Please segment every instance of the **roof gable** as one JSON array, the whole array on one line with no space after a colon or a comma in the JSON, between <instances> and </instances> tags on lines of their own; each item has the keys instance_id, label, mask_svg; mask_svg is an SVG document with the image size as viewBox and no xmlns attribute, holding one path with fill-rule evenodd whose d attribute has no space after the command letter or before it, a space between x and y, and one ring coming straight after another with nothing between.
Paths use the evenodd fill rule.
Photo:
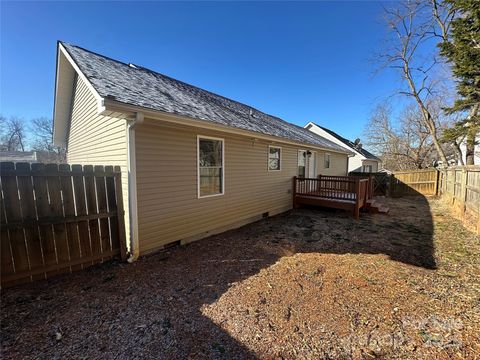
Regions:
<instances>
[{"instance_id":1,"label":"roof gable","mask_svg":"<svg viewBox=\"0 0 480 360\"><path fill-rule=\"evenodd\" d=\"M311 123L311 124L326 132L327 133L338 140L350 149L358 153L363 156L368 160L381 161L378 157L363 148L357 148L353 142L341 136L335 132L329 129L312 122Z\"/></svg>"},{"instance_id":2,"label":"roof gable","mask_svg":"<svg viewBox=\"0 0 480 360\"><path fill-rule=\"evenodd\" d=\"M206 121L217 124L277 137L322 148L344 153L349 153L343 147L309 131L303 128L262 112L249 106L202 89L172 78L138 66L132 66L92 52L70 44L61 43L82 73L88 80L100 97L139 107Z\"/></svg>"}]
</instances>

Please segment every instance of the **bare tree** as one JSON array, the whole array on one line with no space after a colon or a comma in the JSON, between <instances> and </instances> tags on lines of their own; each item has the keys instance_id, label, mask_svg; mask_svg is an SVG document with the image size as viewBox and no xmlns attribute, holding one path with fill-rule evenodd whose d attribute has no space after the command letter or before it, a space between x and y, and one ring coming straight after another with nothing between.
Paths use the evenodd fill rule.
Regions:
<instances>
[{"instance_id":1,"label":"bare tree","mask_svg":"<svg viewBox=\"0 0 480 360\"><path fill-rule=\"evenodd\" d=\"M51 119L43 117L32 120L31 127L32 134L33 138L32 148L37 151L39 151L39 157L42 162L51 162L60 163L65 162L65 149L54 145L53 142L53 123Z\"/></svg>"},{"instance_id":2,"label":"bare tree","mask_svg":"<svg viewBox=\"0 0 480 360\"><path fill-rule=\"evenodd\" d=\"M431 136L429 131L424 125L421 119L422 115L416 106L410 105L405 108L397 120L393 119L391 108L388 104L384 103L376 107L372 114L365 130L366 144L380 155L386 169L393 171L424 168L433 164L432 151L434 146L431 140Z\"/></svg>"},{"instance_id":3,"label":"bare tree","mask_svg":"<svg viewBox=\"0 0 480 360\"><path fill-rule=\"evenodd\" d=\"M34 150L53 151L57 150L53 144L53 125L51 120L47 118L41 117L32 120L31 127L33 139L32 147Z\"/></svg>"},{"instance_id":4,"label":"bare tree","mask_svg":"<svg viewBox=\"0 0 480 360\"><path fill-rule=\"evenodd\" d=\"M426 54L425 49L431 47L437 36L447 36L449 24L452 18L451 14L446 13L446 8L441 7L436 1L406 0L395 4L395 8L385 9L385 18L390 30L389 46L380 56L382 66L396 70L400 74L403 86L399 93L412 100L418 108L422 126L428 133L436 153L443 163L447 165L447 158L441 144L441 127L438 119L433 112L430 106L430 99L436 95L439 88L438 68L440 63L435 53Z\"/></svg>"},{"instance_id":5,"label":"bare tree","mask_svg":"<svg viewBox=\"0 0 480 360\"><path fill-rule=\"evenodd\" d=\"M1 131L0 138L0 146L1 150L6 151L25 151L26 137L26 130L25 123L22 119L15 117L6 118L0 115L0 127Z\"/></svg>"}]
</instances>

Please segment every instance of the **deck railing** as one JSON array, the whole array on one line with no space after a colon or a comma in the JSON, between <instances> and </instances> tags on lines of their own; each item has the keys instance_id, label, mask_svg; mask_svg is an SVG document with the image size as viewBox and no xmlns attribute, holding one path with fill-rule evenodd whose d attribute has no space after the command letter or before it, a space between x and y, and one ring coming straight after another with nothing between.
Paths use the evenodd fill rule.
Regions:
<instances>
[{"instance_id":1,"label":"deck railing","mask_svg":"<svg viewBox=\"0 0 480 360\"><path fill-rule=\"evenodd\" d=\"M329 176L319 175L318 178L312 178L294 177L293 182L293 193L294 203L297 197L306 197L324 199L339 202L351 203L356 218L359 210L366 205L368 199L373 198L373 182L371 178L366 178L343 176Z\"/></svg>"}]
</instances>

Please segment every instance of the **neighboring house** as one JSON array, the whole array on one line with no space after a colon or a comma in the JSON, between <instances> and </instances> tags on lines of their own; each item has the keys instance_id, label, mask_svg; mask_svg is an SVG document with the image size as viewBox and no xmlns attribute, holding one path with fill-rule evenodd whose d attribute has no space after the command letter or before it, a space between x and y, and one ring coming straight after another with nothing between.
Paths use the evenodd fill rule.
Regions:
<instances>
[{"instance_id":1,"label":"neighboring house","mask_svg":"<svg viewBox=\"0 0 480 360\"><path fill-rule=\"evenodd\" d=\"M380 159L368 151L363 148L359 142L356 143L344 138L331 130L311 122L304 126L306 129L319 135L333 142L354 153L355 155L349 158L348 168L348 172L378 172L381 168L381 159Z\"/></svg>"},{"instance_id":2,"label":"neighboring house","mask_svg":"<svg viewBox=\"0 0 480 360\"><path fill-rule=\"evenodd\" d=\"M353 154L345 148L297 126L248 106L141 67L116 61L72 45L58 42L54 120L54 143L67 148L67 163L121 165L127 228L131 241L129 245L133 258L176 242L185 243L291 209L292 205L292 180L295 175L314 177L318 174L346 175L348 156ZM329 163L324 162L326 152L330 154Z\"/></svg>"},{"instance_id":3,"label":"neighboring house","mask_svg":"<svg viewBox=\"0 0 480 360\"><path fill-rule=\"evenodd\" d=\"M480 135L477 135L476 140L476 142L474 150L474 164L476 165L480 165ZM460 144L460 150L462 154L463 162L465 165L466 163L466 139L464 139ZM462 165L459 159L458 164L458 165Z\"/></svg>"},{"instance_id":4,"label":"neighboring house","mask_svg":"<svg viewBox=\"0 0 480 360\"><path fill-rule=\"evenodd\" d=\"M0 161L9 162L37 163L55 163L59 164L61 163L65 163L65 155L63 152L45 151L0 151Z\"/></svg>"},{"instance_id":5,"label":"neighboring house","mask_svg":"<svg viewBox=\"0 0 480 360\"><path fill-rule=\"evenodd\" d=\"M38 162L37 157L37 152L35 151L0 151L0 161L5 162L15 162L34 163Z\"/></svg>"}]
</instances>

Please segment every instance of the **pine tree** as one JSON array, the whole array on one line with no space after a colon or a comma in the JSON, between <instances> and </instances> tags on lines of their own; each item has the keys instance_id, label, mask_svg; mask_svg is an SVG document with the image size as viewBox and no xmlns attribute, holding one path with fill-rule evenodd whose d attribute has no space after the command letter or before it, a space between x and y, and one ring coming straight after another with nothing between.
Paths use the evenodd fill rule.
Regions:
<instances>
[{"instance_id":1,"label":"pine tree","mask_svg":"<svg viewBox=\"0 0 480 360\"><path fill-rule=\"evenodd\" d=\"M453 128L444 133L445 139L454 142L460 137L465 137L467 145L466 165L474 165L474 153L476 137L480 129L480 4L479 0L446 0L458 16L451 22L451 34L450 39L440 44L441 53L452 65L452 71L457 80L456 88L459 97L450 108L445 109L448 114L457 113L464 114L463 119L456 123Z\"/></svg>"}]
</instances>

